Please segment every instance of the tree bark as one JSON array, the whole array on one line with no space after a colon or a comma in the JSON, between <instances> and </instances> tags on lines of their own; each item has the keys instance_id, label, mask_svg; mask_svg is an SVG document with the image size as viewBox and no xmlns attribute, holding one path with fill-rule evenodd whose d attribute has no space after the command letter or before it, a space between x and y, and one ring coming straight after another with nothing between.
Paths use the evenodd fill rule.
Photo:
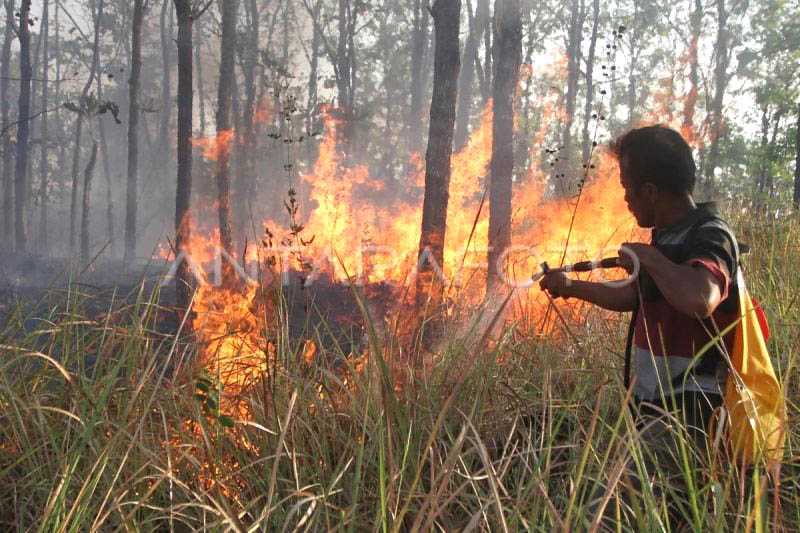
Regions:
<instances>
[{"instance_id":1,"label":"tree bark","mask_svg":"<svg viewBox=\"0 0 800 533\"><path fill-rule=\"evenodd\" d=\"M236 185L235 189L236 197L233 221L236 234L244 240L247 233L247 221L252 215L251 207L257 181L257 172L254 158L256 154L255 127L254 117L257 97L257 70L259 59L260 19L259 9L256 0L246 0L245 9L249 22L244 42L239 46L243 76L245 99L243 112L234 111L234 116L244 124L241 128L237 127L237 135L235 156L237 168ZM234 99L238 99L238 89L234 86L233 91ZM252 236L257 239L258 235Z\"/></svg>"},{"instance_id":2,"label":"tree bark","mask_svg":"<svg viewBox=\"0 0 800 533\"><path fill-rule=\"evenodd\" d=\"M582 26L585 18L584 5L584 0L572 0L567 37L567 91L565 97L565 116L562 133L562 149L559 158L559 164L555 166L560 176L560 182L562 193L568 193L569 177L572 170L574 146L572 132L575 116L577 101L578 83L580 72L582 33Z\"/></svg>"},{"instance_id":3,"label":"tree bark","mask_svg":"<svg viewBox=\"0 0 800 533\"><path fill-rule=\"evenodd\" d=\"M490 291L499 285L504 274L503 259L511 239L511 208L514 161L514 116L516 88L520 69L522 50L522 20L519 0L506 0L495 5L494 26L494 69L493 98L494 102L491 177L489 196L490 215L489 220L489 240L487 289Z\"/></svg>"},{"instance_id":4,"label":"tree bark","mask_svg":"<svg viewBox=\"0 0 800 533\"><path fill-rule=\"evenodd\" d=\"M767 151L769 127L769 105L765 103L762 109L761 124L760 154L761 160L760 170L756 180L756 205L760 207L762 205L764 190L766 183L766 176L768 164L767 161Z\"/></svg>"},{"instance_id":5,"label":"tree bark","mask_svg":"<svg viewBox=\"0 0 800 533\"><path fill-rule=\"evenodd\" d=\"M222 21L222 34L220 42L221 59L220 64L220 76L218 84L216 123L217 135L217 143L229 142L224 138L232 133L231 124L231 104L234 76L235 76L236 24L238 12L238 0L220 0L220 6ZM221 147L217 164L216 175L219 225L222 248L233 257L233 243L231 223L230 198L230 150L232 146L232 142L225 147ZM233 273L232 269L226 267L223 272L227 286L233 281L230 277Z\"/></svg>"},{"instance_id":6,"label":"tree bark","mask_svg":"<svg viewBox=\"0 0 800 533\"><path fill-rule=\"evenodd\" d=\"M44 112L41 119L40 184L39 194L40 202L39 249L46 254L48 246L48 230L47 226L48 212L48 200L49 166L48 162L49 146L48 113ZM42 80L41 107L42 111L46 111L49 104L49 69L50 65L49 56L49 0L44 0L43 5L42 24L41 28L43 45Z\"/></svg>"},{"instance_id":7,"label":"tree bark","mask_svg":"<svg viewBox=\"0 0 800 533\"><path fill-rule=\"evenodd\" d=\"M142 29L145 11L145 0L134 0L132 30L131 62L129 84L128 148L127 161L125 237L125 244L124 259L126 264L133 260L136 254L137 238L138 188L139 146L140 94L142 62Z\"/></svg>"},{"instance_id":8,"label":"tree bark","mask_svg":"<svg viewBox=\"0 0 800 533\"><path fill-rule=\"evenodd\" d=\"M159 172L164 170L170 157L172 143L168 139L173 106L173 93L171 85L172 68L173 16L173 11L169 9L170 4L169 0L164 0L160 17L160 35L162 51L162 81L161 108L157 148L159 153L157 157L153 159L154 166L153 171Z\"/></svg>"},{"instance_id":9,"label":"tree bark","mask_svg":"<svg viewBox=\"0 0 800 533\"><path fill-rule=\"evenodd\" d=\"M694 144L697 139L694 123L694 118L699 92L700 79L699 78L699 41L702 30L703 9L702 0L690 0L694 5L694 9L690 18L691 34L688 53L689 73L690 90L684 100L683 109L683 120L681 129L683 135L690 143Z\"/></svg>"},{"instance_id":10,"label":"tree bark","mask_svg":"<svg viewBox=\"0 0 800 533\"><path fill-rule=\"evenodd\" d=\"M628 32L630 47L630 62L627 93L628 115L627 128L633 128L638 120L637 109L638 100L637 97L637 84L636 71L641 51L644 47L641 42L642 32L641 9L640 0L634 0L633 5L634 11L632 19L632 29Z\"/></svg>"},{"instance_id":11,"label":"tree bark","mask_svg":"<svg viewBox=\"0 0 800 533\"><path fill-rule=\"evenodd\" d=\"M794 175L794 180L793 203L795 210L800 209L800 102L797 105L797 117L795 135L795 143L796 155Z\"/></svg>"},{"instance_id":12,"label":"tree bark","mask_svg":"<svg viewBox=\"0 0 800 533\"><path fill-rule=\"evenodd\" d=\"M488 21L489 0L478 0L475 14L470 13L470 31L465 43L462 59L462 66L459 79L459 87L455 136L455 150L460 149L465 145L468 139L476 71L476 58L481 39Z\"/></svg>"},{"instance_id":13,"label":"tree bark","mask_svg":"<svg viewBox=\"0 0 800 533\"><path fill-rule=\"evenodd\" d=\"M59 2L55 2L54 7L55 11L54 15L55 37L54 51L55 63L55 100L60 107L62 103L62 66L63 62L61 53L62 49L62 43L60 29L60 14L61 8ZM60 170L57 176L59 187L63 189L67 183L65 179L67 166L67 144L65 140L67 136L63 109L59 108L54 114L55 121L58 126L58 135L59 139L58 146L57 168ZM68 240L65 230L65 224L59 224L56 235L56 239L61 245L61 252L65 253L68 251L64 243Z\"/></svg>"},{"instance_id":14,"label":"tree bark","mask_svg":"<svg viewBox=\"0 0 800 533\"><path fill-rule=\"evenodd\" d=\"M349 145L352 140L353 126L353 104L352 83L351 50L348 45L350 38L350 33L353 14L350 0L338 0L338 40L337 44L335 70L337 85L337 99L342 121L342 126L339 131L341 135L340 139L341 147L346 156L350 155Z\"/></svg>"},{"instance_id":15,"label":"tree bark","mask_svg":"<svg viewBox=\"0 0 800 533\"><path fill-rule=\"evenodd\" d=\"M719 162L720 148L719 140L723 132L723 111L724 97L728 81L728 67L730 59L729 52L729 39L727 23L728 14L724 0L716 0L717 12L717 37L715 49L716 59L714 73L714 96L711 104L710 143L705 172L705 189L713 193L716 186L714 178L714 174Z\"/></svg>"},{"instance_id":16,"label":"tree bark","mask_svg":"<svg viewBox=\"0 0 800 533\"><path fill-rule=\"evenodd\" d=\"M409 152L417 152L421 149L423 102L425 89L423 69L426 63L425 59L427 55L429 18L427 9L422 0L414 0L414 26L412 32L411 68L410 77L411 84L410 91L411 98L407 129L407 144Z\"/></svg>"},{"instance_id":17,"label":"tree bark","mask_svg":"<svg viewBox=\"0 0 800 533\"><path fill-rule=\"evenodd\" d=\"M2 172L3 194L3 241L9 249L13 241L13 161L13 149L9 130L10 118L10 99L9 94L11 70L11 48L14 37L14 0L8 0L5 5L6 22L0 68L0 114L2 115L3 147Z\"/></svg>"},{"instance_id":18,"label":"tree bark","mask_svg":"<svg viewBox=\"0 0 800 533\"><path fill-rule=\"evenodd\" d=\"M773 128L767 151L766 165L767 171L765 174L765 191L768 199L773 197L774 192L774 175L768 163L776 159L777 138L781 121L786 111L786 107L780 106L773 115Z\"/></svg>"},{"instance_id":19,"label":"tree bark","mask_svg":"<svg viewBox=\"0 0 800 533\"><path fill-rule=\"evenodd\" d=\"M82 207L82 216L80 236L80 257L82 265L87 265L89 261L89 237L90 215L91 185L97 160L98 146L97 141L94 141L92 147L89 161L84 172Z\"/></svg>"},{"instance_id":20,"label":"tree bark","mask_svg":"<svg viewBox=\"0 0 800 533\"><path fill-rule=\"evenodd\" d=\"M185 252L191 236L191 225L189 212L192 186L192 149L191 140L193 132L193 49L192 41L193 13L191 0L173 0L178 20L178 88L177 95L178 117L177 146L177 176L175 221L176 241L176 248L179 253ZM179 263L177 271L176 290L176 304L179 308L188 310L193 290L191 275L188 262L184 260Z\"/></svg>"},{"instance_id":21,"label":"tree bark","mask_svg":"<svg viewBox=\"0 0 800 533\"><path fill-rule=\"evenodd\" d=\"M586 59L586 92L583 122L582 141L582 160L583 164L588 166L590 163L591 144L590 131L590 122L592 111L594 91L593 74L600 13L599 0L593 0L593 19L592 30L588 55Z\"/></svg>"},{"instance_id":22,"label":"tree bark","mask_svg":"<svg viewBox=\"0 0 800 533\"><path fill-rule=\"evenodd\" d=\"M105 127L105 123L102 116L97 117L98 124L97 124L100 140L100 153L102 158L103 172L106 188L106 222L108 245L111 256L115 255L116 244L115 233L115 210L113 200L113 192L112 173L109 158L109 147ZM96 78L98 99L103 102L103 95L102 88L101 77L99 74Z\"/></svg>"},{"instance_id":23,"label":"tree bark","mask_svg":"<svg viewBox=\"0 0 800 533\"><path fill-rule=\"evenodd\" d=\"M18 31L20 46L20 88L18 106L17 147L16 147L14 200L15 210L15 248L17 252L25 252L27 245L27 239L25 223L28 205L27 174L28 169L31 102L31 80L32 76L30 50L31 35L30 30L30 20L31 0L22 0L19 12Z\"/></svg>"},{"instance_id":24,"label":"tree bark","mask_svg":"<svg viewBox=\"0 0 800 533\"><path fill-rule=\"evenodd\" d=\"M459 36L461 2L457 0L436 0L431 10L434 22L435 34L434 77L426 165L426 171L417 284L417 303L421 304L430 298L434 304L440 302L443 295L444 283L440 276L443 265L449 191L458 81L460 67Z\"/></svg>"},{"instance_id":25,"label":"tree bark","mask_svg":"<svg viewBox=\"0 0 800 533\"><path fill-rule=\"evenodd\" d=\"M207 128L206 95L203 74L201 50L201 46L204 39L204 34L202 30L202 25L196 29L198 35L195 41L194 49L195 57L194 62L196 70L196 82L198 94L198 106L200 125L200 130L203 136L207 133Z\"/></svg>"},{"instance_id":26,"label":"tree bark","mask_svg":"<svg viewBox=\"0 0 800 533\"><path fill-rule=\"evenodd\" d=\"M79 179L80 163L80 155L83 127L84 119L83 112L81 111L77 114L75 126L75 142L73 152L71 173L72 179L70 201L70 235L69 239L70 249L70 256L75 253L77 241L77 218L78 196L80 185ZM85 99L81 97L81 102Z\"/></svg>"},{"instance_id":27,"label":"tree bark","mask_svg":"<svg viewBox=\"0 0 800 533\"><path fill-rule=\"evenodd\" d=\"M80 95L75 130L76 130L75 143L73 155L72 174L71 206L70 211L70 253L74 255L77 238L78 216L77 210L78 196L80 185L80 154L83 126L89 112L88 100L89 92L95 80L99 62L100 27L104 4L104 0L99 0L95 11L93 11L94 34L91 65L89 75Z\"/></svg>"},{"instance_id":28,"label":"tree bark","mask_svg":"<svg viewBox=\"0 0 800 533\"><path fill-rule=\"evenodd\" d=\"M307 113L306 119L308 131L313 131L315 127L313 123L318 102L318 90L319 52L321 37L319 26L319 22L321 7L321 0L317 0L314 4L311 15L313 22L312 37L310 55L310 68L308 82L308 90ZM308 143L309 148L313 146L313 143Z\"/></svg>"}]
</instances>

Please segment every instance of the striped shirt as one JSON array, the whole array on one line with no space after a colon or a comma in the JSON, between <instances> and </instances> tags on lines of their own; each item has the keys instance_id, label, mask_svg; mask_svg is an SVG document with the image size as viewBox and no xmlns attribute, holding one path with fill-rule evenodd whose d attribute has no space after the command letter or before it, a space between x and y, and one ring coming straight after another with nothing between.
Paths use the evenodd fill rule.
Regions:
<instances>
[{"instance_id":1,"label":"striped shirt","mask_svg":"<svg viewBox=\"0 0 800 533\"><path fill-rule=\"evenodd\" d=\"M688 391L721 394L726 374L725 364L716 365L716 372L699 372L692 358L710 341L736 319L736 308L730 309L730 302L720 304L709 320L702 321L679 312L669 304L645 273L640 279L641 304L635 320L632 354L632 370L635 377L634 393L638 400L658 401L673 394ZM736 273L738 252L733 234L725 222L715 217L717 208L712 204L701 204L683 220L669 227L653 231L652 243L673 261L708 270L718 282L722 293L722 301L726 302L735 286L731 283ZM729 333L713 350L728 351L732 348L733 333ZM682 379L691 364L695 370ZM715 355L707 352L704 357Z\"/></svg>"}]
</instances>

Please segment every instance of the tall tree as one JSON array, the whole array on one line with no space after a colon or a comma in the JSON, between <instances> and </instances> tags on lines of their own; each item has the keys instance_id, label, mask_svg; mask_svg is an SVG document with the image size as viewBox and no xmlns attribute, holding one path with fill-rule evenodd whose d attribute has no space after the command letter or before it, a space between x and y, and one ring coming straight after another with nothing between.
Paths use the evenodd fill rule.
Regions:
<instances>
[{"instance_id":1,"label":"tall tree","mask_svg":"<svg viewBox=\"0 0 800 533\"><path fill-rule=\"evenodd\" d=\"M699 42L702 30L703 14L703 5L702 0L689 0L690 4L694 5L690 18L690 30L691 32L688 51L689 77L690 86L689 91L683 102L683 118L681 130L683 136L691 142L696 141L695 121L694 118L698 99L700 82L699 73Z\"/></svg>"},{"instance_id":2,"label":"tall tree","mask_svg":"<svg viewBox=\"0 0 800 533\"><path fill-rule=\"evenodd\" d=\"M173 106L172 76L173 70L173 52L174 10L170 9L170 0L164 0L160 16L160 30L162 69L161 96L161 105L158 138L158 156L153 159L154 171L158 172L164 169L170 157L172 144L169 139L170 124L172 120Z\"/></svg>"},{"instance_id":3,"label":"tall tree","mask_svg":"<svg viewBox=\"0 0 800 533\"><path fill-rule=\"evenodd\" d=\"M419 305L429 298L436 303L442 300L444 285L437 275L436 268L443 268L444 248L451 167L458 81L460 66L459 37L461 0L436 0L431 9L435 31L434 74L426 165L425 185L419 258L419 269L417 281L417 301Z\"/></svg>"},{"instance_id":4,"label":"tall tree","mask_svg":"<svg viewBox=\"0 0 800 533\"><path fill-rule=\"evenodd\" d=\"M90 259L89 255L90 251L90 239L89 226L90 228L91 187L97 160L98 150L98 145L97 141L93 141L90 157L84 172L84 176L82 196L82 212L80 238L80 256L81 264L86 265Z\"/></svg>"},{"instance_id":5,"label":"tall tree","mask_svg":"<svg viewBox=\"0 0 800 533\"><path fill-rule=\"evenodd\" d=\"M222 34L220 42L220 75L218 86L216 121L217 137L217 142L227 144L227 146L220 146L216 172L218 211L220 235L223 248L228 254L233 255L233 244L231 223L230 190L230 150L232 142L231 115L232 92L235 73L235 54L237 45L236 24L238 13L238 0L220 0L219 7L221 11L222 23ZM233 272L227 267L224 271L229 275ZM228 278L227 282L233 281Z\"/></svg>"},{"instance_id":6,"label":"tall tree","mask_svg":"<svg viewBox=\"0 0 800 533\"><path fill-rule=\"evenodd\" d=\"M48 194L49 172L48 156L49 152L49 130L48 125L49 119L47 109L49 102L49 82L50 66L49 33L50 21L49 12L50 0L44 0L43 5L41 32L43 44L42 74L41 109L43 113L41 120L40 163L40 181L39 198L40 202L39 247L45 253L48 247L48 230L47 226L48 212Z\"/></svg>"},{"instance_id":7,"label":"tall tree","mask_svg":"<svg viewBox=\"0 0 800 533\"><path fill-rule=\"evenodd\" d=\"M511 208L514 161L514 123L515 97L522 55L522 20L519 0L505 0L495 5L494 26L494 48L493 59L494 69L493 96L494 102L491 177L489 200L490 209L489 226L488 281L487 286L489 290L497 286L503 274L502 260L510 244L511 234Z\"/></svg>"},{"instance_id":8,"label":"tall tree","mask_svg":"<svg viewBox=\"0 0 800 533\"><path fill-rule=\"evenodd\" d=\"M357 68L354 41L358 11L354 7L352 0L338 0L338 39L334 64L334 68L337 87L337 101L344 127L340 128L342 148L346 155L350 155L350 148L354 140L355 130L354 100Z\"/></svg>"},{"instance_id":9,"label":"tall tree","mask_svg":"<svg viewBox=\"0 0 800 533\"><path fill-rule=\"evenodd\" d=\"M710 143L707 162L705 168L705 188L710 191L715 190L714 176L715 170L719 163L720 149L720 138L723 133L723 107L725 94L729 80L728 69L730 61L729 44L730 38L728 26L728 20L729 14L724 0L716 0L717 16L717 35L715 48L714 91L710 112L710 127L709 131Z\"/></svg>"},{"instance_id":10,"label":"tall tree","mask_svg":"<svg viewBox=\"0 0 800 533\"><path fill-rule=\"evenodd\" d=\"M233 112L237 120L242 122L241 127L237 126L237 136L235 146L235 158L237 166L235 209L233 213L234 232L241 237L246 234L247 221L252 217L251 208L257 181L257 172L255 162L256 150L255 117L258 86L257 73L260 51L259 47L261 19L257 0L246 0L244 7L247 25L238 46L245 96L243 110ZM238 90L234 88L234 100L238 101ZM313 32L317 32L318 28L315 23Z\"/></svg>"},{"instance_id":11,"label":"tall tree","mask_svg":"<svg viewBox=\"0 0 800 533\"><path fill-rule=\"evenodd\" d=\"M28 185L27 181L31 106L31 84L32 72L30 46L31 42L30 26L31 22L31 0L22 0L19 12L19 19L17 29L20 45L20 85L18 105L17 147L15 165L15 185L14 189L15 223L15 248L17 252L25 252L27 245L27 239L25 223L28 205Z\"/></svg>"},{"instance_id":12,"label":"tall tree","mask_svg":"<svg viewBox=\"0 0 800 533\"><path fill-rule=\"evenodd\" d=\"M125 243L124 257L127 264L135 257L137 242L138 187L140 98L142 62L142 28L147 4L147 0L134 0L132 27L129 90L128 139L126 194Z\"/></svg>"},{"instance_id":13,"label":"tall tree","mask_svg":"<svg viewBox=\"0 0 800 533\"><path fill-rule=\"evenodd\" d=\"M177 175L175 220L176 242L176 250L180 253L184 252L191 236L191 225L189 212L192 186L192 148L191 141L193 130L193 24L196 15L191 0L173 0L178 22L178 36L177 40L178 56L178 85L177 96L178 118L177 145ZM176 305L182 309L188 309L192 293L192 280L188 262L184 260L179 263L177 271L176 290Z\"/></svg>"},{"instance_id":14,"label":"tall tree","mask_svg":"<svg viewBox=\"0 0 800 533\"><path fill-rule=\"evenodd\" d=\"M585 18L585 9L584 0L572 0L570 4L570 11L568 27L566 38L567 68L567 88L564 105L564 120L562 134L562 150L559 159L559 164L555 167L561 176L560 183L562 193L566 193L568 185L567 177L570 173L573 162L574 145L573 138L573 125L575 120L582 51L582 29Z\"/></svg>"},{"instance_id":15,"label":"tall tree","mask_svg":"<svg viewBox=\"0 0 800 533\"><path fill-rule=\"evenodd\" d=\"M12 42L14 38L14 0L6 0L5 5L5 17L6 21L0 68L0 108L2 127L3 158L2 164L3 202L3 241L9 247L13 241L13 156L10 132L10 97L9 93L11 77L11 56Z\"/></svg>"},{"instance_id":16,"label":"tall tree","mask_svg":"<svg viewBox=\"0 0 800 533\"><path fill-rule=\"evenodd\" d=\"M593 78L600 13L600 7L599 0L592 0L593 17L592 28L588 53L586 59L585 81L586 79L585 100L582 136L582 160L584 164L588 165L591 151L590 126L590 119L592 115L592 111L594 92L594 82Z\"/></svg>"},{"instance_id":17,"label":"tall tree","mask_svg":"<svg viewBox=\"0 0 800 533\"><path fill-rule=\"evenodd\" d=\"M92 57L89 75L82 89L76 111L75 141L72 166L72 182L70 212L70 253L74 253L77 242L78 216L78 195L80 187L79 173L80 169L80 154L83 128L85 119L91 114L89 98L89 94L97 73L99 62L99 57L101 25L104 7L104 0L98 0L92 14L94 29L94 35L92 47Z\"/></svg>"},{"instance_id":18,"label":"tall tree","mask_svg":"<svg viewBox=\"0 0 800 533\"><path fill-rule=\"evenodd\" d=\"M793 202L795 210L800 209L800 102L797 105L797 116L795 134L795 147L796 153L795 162L794 179Z\"/></svg>"},{"instance_id":19,"label":"tall tree","mask_svg":"<svg viewBox=\"0 0 800 533\"><path fill-rule=\"evenodd\" d=\"M469 33L465 43L462 59L462 66L460 74L455 137L455 148L459 149L465 145L468 139L469 128L473 98L473 92L475 83L476 61L479 46L488 21L489 5L489 0L478 0L475 15L470 10L469 17Z\"/></svg>"},{"instance_id":20,"label":"tall tree","mask_svg":"<svg viewBox=\"0 0 800 533\"><path fill-rule=\"evenodd\" d=\"M425 90L424 75L428 45L429 12L422 0L414 0L413 26L411 43L410 88L410 107L406 131L408 149L413 152L419 150L422 136L423 102Z\"/></svg>"}]
</instances>

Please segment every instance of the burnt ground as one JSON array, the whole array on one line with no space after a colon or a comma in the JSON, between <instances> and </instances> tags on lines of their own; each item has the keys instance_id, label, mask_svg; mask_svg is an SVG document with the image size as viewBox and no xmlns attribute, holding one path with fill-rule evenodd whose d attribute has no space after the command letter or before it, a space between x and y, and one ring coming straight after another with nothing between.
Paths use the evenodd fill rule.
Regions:
<instances>
[{"instance_id":1,"label":"burnt ground","mask_svg":"<svg viewBox=\"0 0 800 533\"><path fill-rule=\"evenodd\" d=\"M120 260L98 261L89 268L79 268L68 260L33 256L17 256L8 254L0 259L0 330L4 329L13 312L21 306L24 310L25 329L31 331L41 319L49 316L54 308L64 308L69 290L80 293L81 306L79 313L85 317L96 318L136 302L138 296L147 300L158 287L168 268L160 261L142 261L128 266ZM318 338L329 349L344 355L361 350L365 342L365 324L352 287L323 277L308 287L304 287L300 276L292 275L283 290L288 318L289 335L294 339ZM381 322L385 313L395 302L395 291L389 284L380 284L358 289L361 294L368 294L370 312L374 321ZM157 322L159 333L176 333L179 326L178 314L170 310L174 302L174 283L160 288L159 304L164 308Z\"/></svg>"}]
</instances>

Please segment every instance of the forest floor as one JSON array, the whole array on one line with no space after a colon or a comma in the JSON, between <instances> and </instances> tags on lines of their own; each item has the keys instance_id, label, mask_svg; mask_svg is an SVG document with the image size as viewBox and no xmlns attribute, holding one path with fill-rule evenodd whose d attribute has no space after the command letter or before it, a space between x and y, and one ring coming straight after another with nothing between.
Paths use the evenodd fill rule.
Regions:
<instances>
[{"instance_id":1,"label":"forest floor","mask_svg":"<svg viewBox=\"0 0 800 533\"><path fill-rule=\"evenodd\" d=\"M800 529L800 430L795 422L800 414L800 271L800 223L790 219L755 222L744 215L733 217L738 236L754 250L744 259L749 287L767 309L773 332L769 346L787 397L790 421L783 468L738 470L723 460L683 456L681 472L667 480L667 470L652 470L653 483L636 484L629 472L644 468L649 456L634 430L621 380L621 354L626 326L624 316L591 320L572 330L575 337L528 335L511 326L490 346L467 335L446 335L435 352L418 359L418 345L394 338L356 297L334 288L320 302L358 318L358 327L349 331L328 311L292 322L285 313L276 313L265 326L273 343L258 378L244 387L222 386L222 376L196 365L199 344L182 334L181 318L168 311L170 290L159 291L160 266L125 275L121 265L108 263L78 274L63 262L5 258L0 269L0 528L22 530L321 530L590 530L605 526L624 531L677 530L680 522L696 531ZM425 359L424 371L408 362ZM315 340L311 353L304 338Z\"/></svg>"}]
</instances>

